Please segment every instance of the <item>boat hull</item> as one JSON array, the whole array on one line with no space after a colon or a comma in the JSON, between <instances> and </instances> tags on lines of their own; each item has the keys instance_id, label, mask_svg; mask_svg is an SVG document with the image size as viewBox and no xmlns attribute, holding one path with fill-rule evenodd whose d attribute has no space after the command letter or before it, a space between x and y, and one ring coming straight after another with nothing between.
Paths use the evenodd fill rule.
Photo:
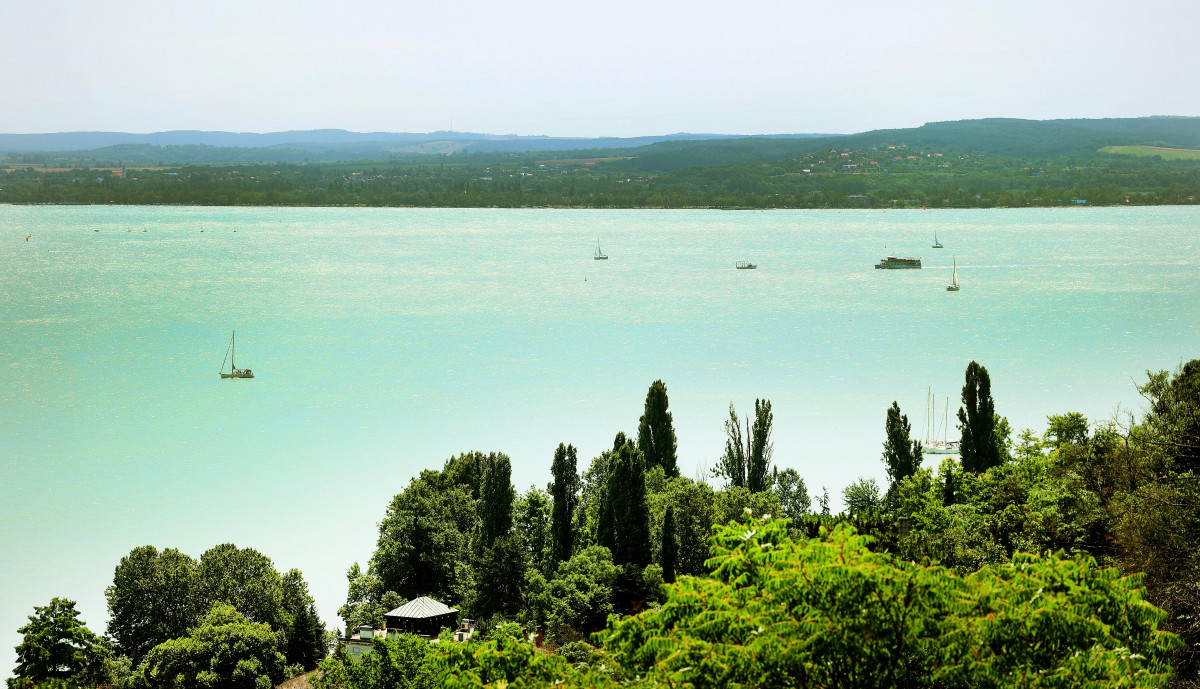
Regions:
<instances>
[{"instance_id":1,"label":"boat hull","mask_svg":"<svg viewBox=\"0 0 1200 689\"><path fill-rule=\"evenodd\" d=\"M875 269L922 269L921 259L917 258L888 256L875 265Z\"/></svg>"}]
</instances>

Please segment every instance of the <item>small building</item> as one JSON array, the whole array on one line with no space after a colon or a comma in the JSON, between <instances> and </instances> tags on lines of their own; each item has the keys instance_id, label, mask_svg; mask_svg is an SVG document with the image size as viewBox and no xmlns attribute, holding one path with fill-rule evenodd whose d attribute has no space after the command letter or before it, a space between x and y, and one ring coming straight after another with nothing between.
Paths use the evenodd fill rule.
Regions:
<instances>
[{"instance_id":1,"label":"small building","mask_svg":"<svg viewBox=\"0 0 1200 689\"><path fill-rule=\"evenodd\" d=\"M442 628L453 629L457 626L458 610L447 606L429 597L419 597L385 614L385 627L390 632L409 633L437 638Z\"/></svg>"},{"instance_id":2,"label":"small building","mask_svg":"<svg viewBox=\"0 0 1200 689\"><path fill-rule=\"evenodd\" d=\"M376 630L371 625L364 625L352 632L348 630L347 636L338 639L340 647L344 649L353 661L357 661L372 650L374 638L393 638L402 634L414 634L436 643L442 629L454 629L454 640L461 642L469 640L474 630L473 620L463 619L462 626L458 626L458 609L451 608L431 598L420 597L385 614L383 629Z\"/></svg>"}]
</instances>

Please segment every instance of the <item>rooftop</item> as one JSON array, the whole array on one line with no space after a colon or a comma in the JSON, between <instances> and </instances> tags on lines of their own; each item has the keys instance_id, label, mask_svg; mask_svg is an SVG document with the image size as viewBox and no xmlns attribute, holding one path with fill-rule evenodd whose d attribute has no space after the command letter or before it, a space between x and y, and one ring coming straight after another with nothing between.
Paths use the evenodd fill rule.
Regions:
<instances>
[{"instance_id":1,"label":"rooftop","mask_svg":"<svg viewBox=\"0 0 1200 689\"><path fill-rule=\"evenodd\" d=\"M387 613L386 617L397 617L413 619L422 619L457 613L457 609L451 608L429 597L419 597Z\"/></svg>"}]
</instances>

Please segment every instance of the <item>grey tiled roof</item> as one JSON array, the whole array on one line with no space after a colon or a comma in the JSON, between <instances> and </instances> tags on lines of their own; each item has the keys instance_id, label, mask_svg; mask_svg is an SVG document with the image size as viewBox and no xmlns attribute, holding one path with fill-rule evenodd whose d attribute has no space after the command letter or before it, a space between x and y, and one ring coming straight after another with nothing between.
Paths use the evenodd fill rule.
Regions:
<instances>
[{"instance_id":1,"label":"grey tiled roof","mask_svg":"<svg viewBox=\"0 0 1200 689\"><path fill-rule=\"evenodd\" d=\"M385 617L396 617L412 619L422 619L457 613L457 609L451 608L429 597L419 597L387 613Z\"/></svg>"}]
</instances>

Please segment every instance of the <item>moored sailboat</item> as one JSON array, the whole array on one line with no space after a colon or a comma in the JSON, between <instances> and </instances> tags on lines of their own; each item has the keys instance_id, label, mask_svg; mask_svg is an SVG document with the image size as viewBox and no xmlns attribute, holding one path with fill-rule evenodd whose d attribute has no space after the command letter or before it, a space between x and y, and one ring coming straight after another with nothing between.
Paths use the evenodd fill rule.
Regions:
<instances>
[{"instance_id":1,"label":"moored sailboat","mask_svg":"<svg viewBox=\"0 0 1200 689\"><path fill-rule=\"evenodd\" d=\"M930 390L927 394L927 408L926 412L925 437L922 447L922 454L959 454L958 441L950 441L948 437L948 396L946 400L942 430L943 439L937 439L936 408L936 401Z\"/></svg>"}]
</instances>

